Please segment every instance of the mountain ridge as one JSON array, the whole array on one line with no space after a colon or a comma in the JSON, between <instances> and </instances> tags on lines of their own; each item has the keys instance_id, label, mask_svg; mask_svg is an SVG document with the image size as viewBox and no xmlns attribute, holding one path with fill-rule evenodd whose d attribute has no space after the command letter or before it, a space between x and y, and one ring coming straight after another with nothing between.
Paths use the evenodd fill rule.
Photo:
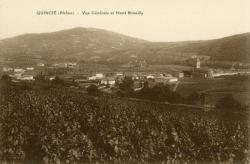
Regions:
<instances>
[{"instance_id":1,"label":"mountain ridge","mask_svg":"<svg viewBox=\"0 0 250 164\"><path fill-rule=\"evenodd\" d=\"M175 61L187 59L191 56L208 56L213 61L249 62L250 62L250 32L209 40L180 41L176 42L153 42L128 36L114 32L96 28L90 28L76 27L76 28L47 33L35 33L25 34L10 38L0 40L0 59L3 62L7 60L34 60L38 59L45 62L48 61L67 60L82 61L112 61L120 63L129 61L131 56L135 56L142 59L146 60L150 63L156 63L164 64Z\"/></svg>"}]
</instances>

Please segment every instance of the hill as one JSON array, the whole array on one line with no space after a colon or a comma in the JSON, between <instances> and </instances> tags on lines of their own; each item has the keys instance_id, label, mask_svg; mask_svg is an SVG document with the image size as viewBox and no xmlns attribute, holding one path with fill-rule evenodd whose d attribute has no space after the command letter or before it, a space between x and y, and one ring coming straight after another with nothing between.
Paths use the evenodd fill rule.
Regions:
<instances>
[{"instance_id":1,"label":"hill","mask_svg":"<svg viewBox=\"0 0 250 164\"><path fill-rule=\"evenodd\" d=\"M227 61L250 62L250 33L241 34L213 40L201 41L171 42L151 42L100 29L90 28L73 28L73 29L58 31L58 32L35 34L26 34L11 38L0 40L0 62L5 63L14 63L18 62L29 63L36 63L40 61L44 62L63 61L69 61L106 62L125 63L131 60L131 57L136 57L142 59L144 59L150 63L165 64L186 60L191 56L196 55L207 56L213 61Z\"/></svg>"},{"instance_id":2,"label":"hill","mask_svg":"<svg viewBox=\"0 0 250 164\"><path fill-rule=\"evenodd\" d=\"M208 56L213 61L231 61L246 62L250 62L250 33L243 33L245 34L240 34L222 38L218 39L203 41L176 42L171 44L169 43L153 43L154 50L157 52L173 54L179 54L183 56L188 55L193 55Z\"/></svg>"}]
</instances>

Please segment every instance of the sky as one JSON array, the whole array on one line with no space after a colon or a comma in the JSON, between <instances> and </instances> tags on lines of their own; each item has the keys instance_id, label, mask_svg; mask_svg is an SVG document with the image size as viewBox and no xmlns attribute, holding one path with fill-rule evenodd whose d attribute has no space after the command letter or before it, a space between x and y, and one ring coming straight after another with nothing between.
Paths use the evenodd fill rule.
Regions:
<instances>
[{"instance_id":1,"label":"sky","mask_svg":"<svg viewBox=\"0 0 250 164\"><path fill-rule=\"evenodd\" d=\"M87 27L100 28L139 38L151 41L173 41L196 40L203 40L214 39L241 33L250 32L250 0L0 0L0 39L11 37L26 33L37 33L50 32L77 27ZM116 11L142 11L144 15L82 15L82 11L105 11L109 12ZM75 15L37 15L37 11L52 11L50 10L75 12Z\"/></svg>"}]
</instances>

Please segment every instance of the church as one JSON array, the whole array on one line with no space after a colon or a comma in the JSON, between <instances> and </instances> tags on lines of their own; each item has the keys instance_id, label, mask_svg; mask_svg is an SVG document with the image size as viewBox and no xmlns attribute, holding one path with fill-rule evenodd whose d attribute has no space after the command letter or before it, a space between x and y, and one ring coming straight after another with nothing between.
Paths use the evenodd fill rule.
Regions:
<instances>
[{"instance_id":1,"label":"church","mask_svg":"<svg viewBox=\"0 0 250 164\"><path fill-rule=\"evenodd\" d=\"M198 56L196 59L196 64L194 68L192 69L194 70L188 71L183 71L185 77L198 78L213 78L213 70L209 68L201 68L201 62Z\"/></svg>"}]
</instances>

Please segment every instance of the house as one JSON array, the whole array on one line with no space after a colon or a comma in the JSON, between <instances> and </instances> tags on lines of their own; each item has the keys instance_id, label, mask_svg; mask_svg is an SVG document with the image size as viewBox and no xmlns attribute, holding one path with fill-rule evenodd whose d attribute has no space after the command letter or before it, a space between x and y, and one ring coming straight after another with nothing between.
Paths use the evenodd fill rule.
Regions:
<instances>
[{"instance_id":1,"label":"house","mask_svg":"<svg viewBox=\"0 0 250 164\"><path fill-rule=\"evenodd\" d=\"M32 80L35 80L36 72L31 70L28 70L26 71L20 75L22 76L17 79L30 81Z\"/></svg>"},{"instance_id":2,"label":"house","mask_svg":"<svg viewBox=\"0 0 250 164\"><path fill-rule=\"evenodd\" d=\"M46 65L42 63L37 63L37 66L40 67L44 67Z\"/></svg>"},{"instance_id":3,"label":"house","mask_svg":"<svg viewBox=\"0 0 250 164\"><path fill-rule=\"evenodd\" d=\"M66 63L66 67L69 68L75 68L73 67L77 65L77 63Z\"/></svg>"},{"instance_id":4,"label":"house","mask_svg":"<svg viewBox=\"0 0 250 164\"><path fill-rule=\"evenodd\" d=\"M192 77L195 78L213 78L213 70L212 69L204 68L198 68L200 69L195 69L192 73Z\"/></svg>"},{"instance_id":5,"label":"house","mask_svg":"<svg viewBox=\"0 0 250 164\"><path fill-rule=\"evenodd\" d=\"M16 73L21 73L25 72L25 70L21 68L15 68L14 71Z\"/></svg>"},{"instance_id":6,"label":"house","mask_svg":"<svg viewBox=\"0 0 250 164\"><path fill-rule=\"evenodd\" d=\"M98 73L94 76L91 76L87 78L90 80L99 80L105 77L104 76L102 73Z\"/></svg>"},{"instance_id":7,"label":"house","mask_svg":"<svg viewBox=\"0 0 250 164\"><path fill-rule=\"evenodd\" d=\"M87 80L96 80L97 79L96 76L92 76L87 78L89 79Z\"/></svg>"},{"instance_id":8,"label":"house","mask_svg":"<svg viewBox=\"0 0 250 164\"><path fill-rule=\"evenodd\" d=\"M67 63L54 63L53 65L52 63L52 67L58 67L63 68L67 68Z\"/></svg>"},{"instance_id":9,"label":"house","mask_svg":"<svg viewBox=\"0 0 250 164\"><path fill-rule=\"evenodd\" d=\"M98 73L95 75L97 79L100 79L104 77L105 76L101 73Z\"/></svg>"},{"instance_id":10,"label":"house","mask_svg":"<svg viewBox=\"0 0 250 164\"><path fill-rule=\"evenodd\" d=\"M51 76L53 77L49 77L50 82L51 81L55 79L55 76Z\"/></svg>"},{"instance_id":11,"label":"house","mask_svg":"<svg viewBox=\"0 0 250 164\"><path fill-rule=\"evenodd\" d=\"M35 79L33 75L24 75L19 78L21 80L31 81L35 80Z\"/></svg>"},{"instance_id":12,"label":"house","mask_svg":"<svg viewBox=\"0 0 250 164\"><path fill-rule=\"evenodd\" d=\"M176 82L178 81L178 78L176 77L169 77L168 80L169 83Z\"/></svg>"},{"instance_id":13,"label":"house","mask_svg":"<svg viewBox=\"0 0 250 164\"><path fill-rule=\"evenodd\" d=\"M114 78L106 78L101 80L101 84L108 85L115 85L116 82Z\"/></svg>"},{"instance_id":14,"label":"house","mask_svg":"<svg viewBox=\"0 0 250 164\"><path fill-rule=\"evenodd\" d=\"M34 70L34 67L27 67L26 70Z\"/></svg>"},{"instance_id":15,"label":"house","mask_svg":"<svg viewBox=\"0 0 250 164\"><path fill-rule=\"evenodd\" d=\"M74 82L79 83L84 83L88 82L88 80L87 76L81 75L75 75L74 77L73 75Z\"/></svg>"},{"instance_id":16,"label":"house","mask_svg":"<svg viewBox=\"0 0 250 164\"><path fill-rule=\"evenodd\" d=\"M156 78L152 75L149 75L145 78L149 79L153 79Z\"/></svg>"},{"instance_id":17,"label":"house","mask_svg":"<svg viewBox=\"0 0 250 164\"><path fill-rule=\"evenodd\" d=\"M123 76L123 73L116 73L116 76Z\"/></svg>"},{"instance_id":18,"label":"house","mask_svg":"<svg viewBox=\"0 0 250 164\"><path fill-rule=\"evenodd\" d=\"M183 78L184 77L184 73L182 72L179 73L179 78Z\"/></svg>"}]
</instances>

